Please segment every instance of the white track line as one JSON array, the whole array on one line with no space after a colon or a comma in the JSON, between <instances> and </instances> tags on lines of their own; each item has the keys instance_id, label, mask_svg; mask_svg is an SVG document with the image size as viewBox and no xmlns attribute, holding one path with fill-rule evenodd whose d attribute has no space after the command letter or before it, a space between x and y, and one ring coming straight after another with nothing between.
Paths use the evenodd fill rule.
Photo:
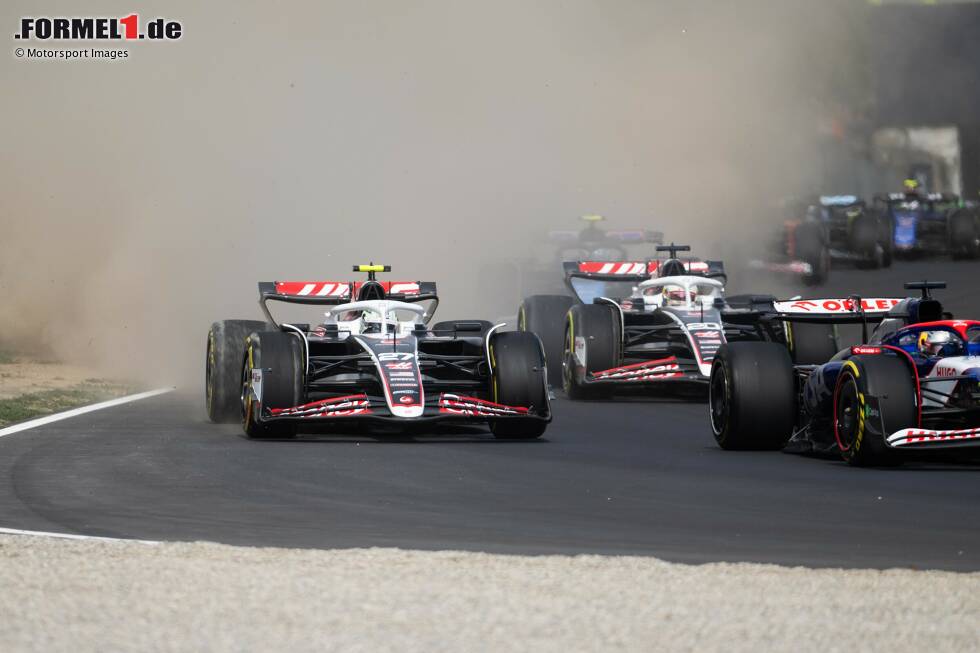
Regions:
<instances>
[{"instance_id":1,"label":"white track line","mask_svg":"<svg viewBox=\"0 0 980 653\"><path fill-rule=\"evenodd\" d=\"M37 531L8 528L0 527L0 535L15 535L58 538L63 539L104 541L111 542L132 542L151 545L156 545L162 543L158 541L134 539L93 536L78 534Z\"/></svg>"},{"instance_id":2,"label":"white track line","mask_svg":"<svg viewBox=\"0 0 980 653\"><path fill-rule=\"evenodd\" d=\"M0 437L9 435L73 417L95 411L125 404L147 398L171 392L176 388L162 388L118 398L58 413L16 424L0 430Z\"/></svg>"},{"instance_id":3,"label":"white track line","mask_svg":"<svg viewBox=\"0 0 980 653\"><path fill-rule=\"evenodd\" d=\"M27 430L94 411L112 407L171 392L176 388L157 389L102 402L66 411L21 423L0 430L0 437ZM0 534L19 535L68 539L105 541L134 542L146 544L160 544L156 541L116 538L65 533L26 530L0 527Z\"/></svg>"}]
</instances>

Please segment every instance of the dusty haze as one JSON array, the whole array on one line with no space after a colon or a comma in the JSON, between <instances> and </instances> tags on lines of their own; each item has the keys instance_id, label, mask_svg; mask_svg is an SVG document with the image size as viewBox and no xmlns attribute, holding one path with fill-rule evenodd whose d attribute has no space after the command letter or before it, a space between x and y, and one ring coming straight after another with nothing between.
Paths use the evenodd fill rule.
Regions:
<instances>
[{"instance_id":1,"label":"dusty haze","mask_svg":"<svg viewBox=\"0 0 980 653\"><path fill-rule=\"evenodd\" d=\"M156 382L199 383L205 332L213 319L256 316L256 280L347 278L350 264L371 260L393 264L396 277L433 279L441 284L443 318L479 315L481 299L470 290L481 261L528 252L527 238L550 228L575 228L578 214L602 212L614 227L661 227L670 239L693 242L715 257L752 233L758 200L771 193L784 195L806 184L822 85L832 76L819 53L845 45L837 27L847 3L602 1L504 2L304 2L277 9L270 3L180 3L112 2L6 2L0 12L10 51L0 61L5 92L0 179L0 320L3 342L53 349L56 354ZM178 43L121 43L131 54L124 62L15 60L13 40L21 16L123 16L132 12L181 20L185 35ZM503 286L496 301L517 306L516 292ZM84 44L48 42L46 48L92 47Z\"/></svg>"}]
</instances>

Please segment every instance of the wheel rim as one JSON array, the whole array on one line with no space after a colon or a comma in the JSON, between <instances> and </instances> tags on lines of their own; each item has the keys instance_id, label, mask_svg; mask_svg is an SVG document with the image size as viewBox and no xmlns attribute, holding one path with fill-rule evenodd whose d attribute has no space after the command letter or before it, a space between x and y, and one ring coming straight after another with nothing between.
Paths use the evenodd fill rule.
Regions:
<instances>
[{"instance_id":1,"label":"wheel rim","mask_svg":"<svg viewBox=\"0 0 980 653\"><path fill-rule=\"evenodd\" d=\"M249 389L251 376L251 369L247 358L242 365L243 372L242 377L240 398L241 414L243 421L247 421L249 417L249 413L251 408L251 398L249 393Z\"/></svg>"},{"instance_id":2,"label":"wheel rim","mask_svg":"<svg viewBox=\"0 0 980 653\"><path fill-rule=\"evenodd\" d=\"M839 447L842 452L849 452L858 435L861 417L860 412L861 408L856 384L853 378L848 375L847 379L843 382L838 393L835 409L835 436Z\"/></svg>"},{"instance_id":3,"label":"wheel rim","mask_svg":"<svg viewBox=\"0 0 980 653\"><path fill-rule=\"evenodd\" d=\"M570 331L566 329L564 344L564 349L562 363L562 374L563 384L566 392L573 386L574 355L571 340L571 335Z\"/></svg>"},{"instance_id":4,"label":"wheel rim","mask_svg":"<svg viewBox=\"0 0 980 653\"><path fill-rule=\"evenodd\" d=\"M713 370L709 385L709 412L712 429L717 438L722 432L722 426L728 423L730 410L728 399L728 380L722 364L717 364Z\"/></svg>"}]
</instances>

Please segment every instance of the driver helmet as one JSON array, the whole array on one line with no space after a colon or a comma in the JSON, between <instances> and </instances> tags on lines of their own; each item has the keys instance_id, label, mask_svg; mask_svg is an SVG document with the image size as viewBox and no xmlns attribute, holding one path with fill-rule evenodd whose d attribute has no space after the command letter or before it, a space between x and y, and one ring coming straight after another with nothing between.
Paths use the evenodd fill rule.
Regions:
<instances>
[{"instance_id":1,"label":"driver helmet","mask_svg":"<svg viewBox=\"0 0 980 653\"><path fill-rule=\"evenodd\" d=\"M374 334L381 333L381 325L382 323L381 316L372 311L364 311L362 320L364 333ZM394 332L397 326L393 321L389 319L388 324L388 333Z\"/></svg>"},{"instance_id":2,"label":"driver helmet","mask_svg":"<svg viewBox=\"0 0 980 653\"><path fill-rule=\"evenodd\" d=\"M916 179L908 178L903 181L903 187L905 195L915 196L919 194L919 183Z\"/></svg>"},{"instance_id":3,"label":"driver helmet","mask_svg":"<svg viewBox=\"0 0 980 653\"><path fill-rule=\"evenodd\" d=\"M693 288L688 292L683 286L677 285L665 285L662 291L663 303L668 306L681 306L686 305L689 301L693 303L697 296L696 292Z\"/></svg>"},{"instance_id":4,"label":"driver helmet","mask_svg":"<svg viewBox=\"0 0 980 653\"><path fill-rule=\"evenodd\" d=\"M949 331L943 330L936 330L932 331L924 331L919 334L918 345L920 353L927 356L936 356L942 353L944 347L953 341L952 335Z\"/></svg>"}]
</instances>

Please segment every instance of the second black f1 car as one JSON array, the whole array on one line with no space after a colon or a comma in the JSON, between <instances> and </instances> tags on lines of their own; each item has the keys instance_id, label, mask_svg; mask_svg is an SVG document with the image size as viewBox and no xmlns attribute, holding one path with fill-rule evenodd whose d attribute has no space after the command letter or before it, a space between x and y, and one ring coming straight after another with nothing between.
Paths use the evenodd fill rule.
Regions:
<instances>
[{"instance_id":1,"label":"second black f1 car","mask_svg":"<svg viewBox=\"0 0 980 653\"><path fill-rule=\"evenodd\" d=\"M745 296L726 300L724 293L725 272L722 262L677 257L679 252L690 251L690 246L670 244L656 248L669 255L665 260L604 262L583 261L565 263L566 282L575 297L532 296L524 301L519 310L519 329L537 332L544 342L551 376L556 358L564 389L571 399L592 398L624 390L652 391L669 385L678 389L705 389L714 354L725 342L761 338L755 326L743 319L748 309L738 306L771 299ZM808 358L832 355L831 342L822 335L801 329L795 341L797 355ZM774 337L785 338L787 333L777 325Z\"/></svg>"},{"instance_id":2,"label":"second black f1 car","mask_svg":"<svg viewBox=\"0 0 980 653\"><path fill-rule=\"evenodd\" d=\"M224 320L213 324L208 336L206 370L206 405L211 421L241 421L248 437L274 438L291 437L304 425L332 423L385 424L399 426L441 421L488 423L497 438L534 438L542 435L551 417L541 341L531 333L505 332L483 320L442 322L427 326L438 303L435 282L379 282L374 276L390 267L370 264L353 267L369 276L363 282L259 282L260 302L265 321ZM327 306L327 312L319 325L278 323L268 309L268 301Z\"/></svg>"}]
</instances>

